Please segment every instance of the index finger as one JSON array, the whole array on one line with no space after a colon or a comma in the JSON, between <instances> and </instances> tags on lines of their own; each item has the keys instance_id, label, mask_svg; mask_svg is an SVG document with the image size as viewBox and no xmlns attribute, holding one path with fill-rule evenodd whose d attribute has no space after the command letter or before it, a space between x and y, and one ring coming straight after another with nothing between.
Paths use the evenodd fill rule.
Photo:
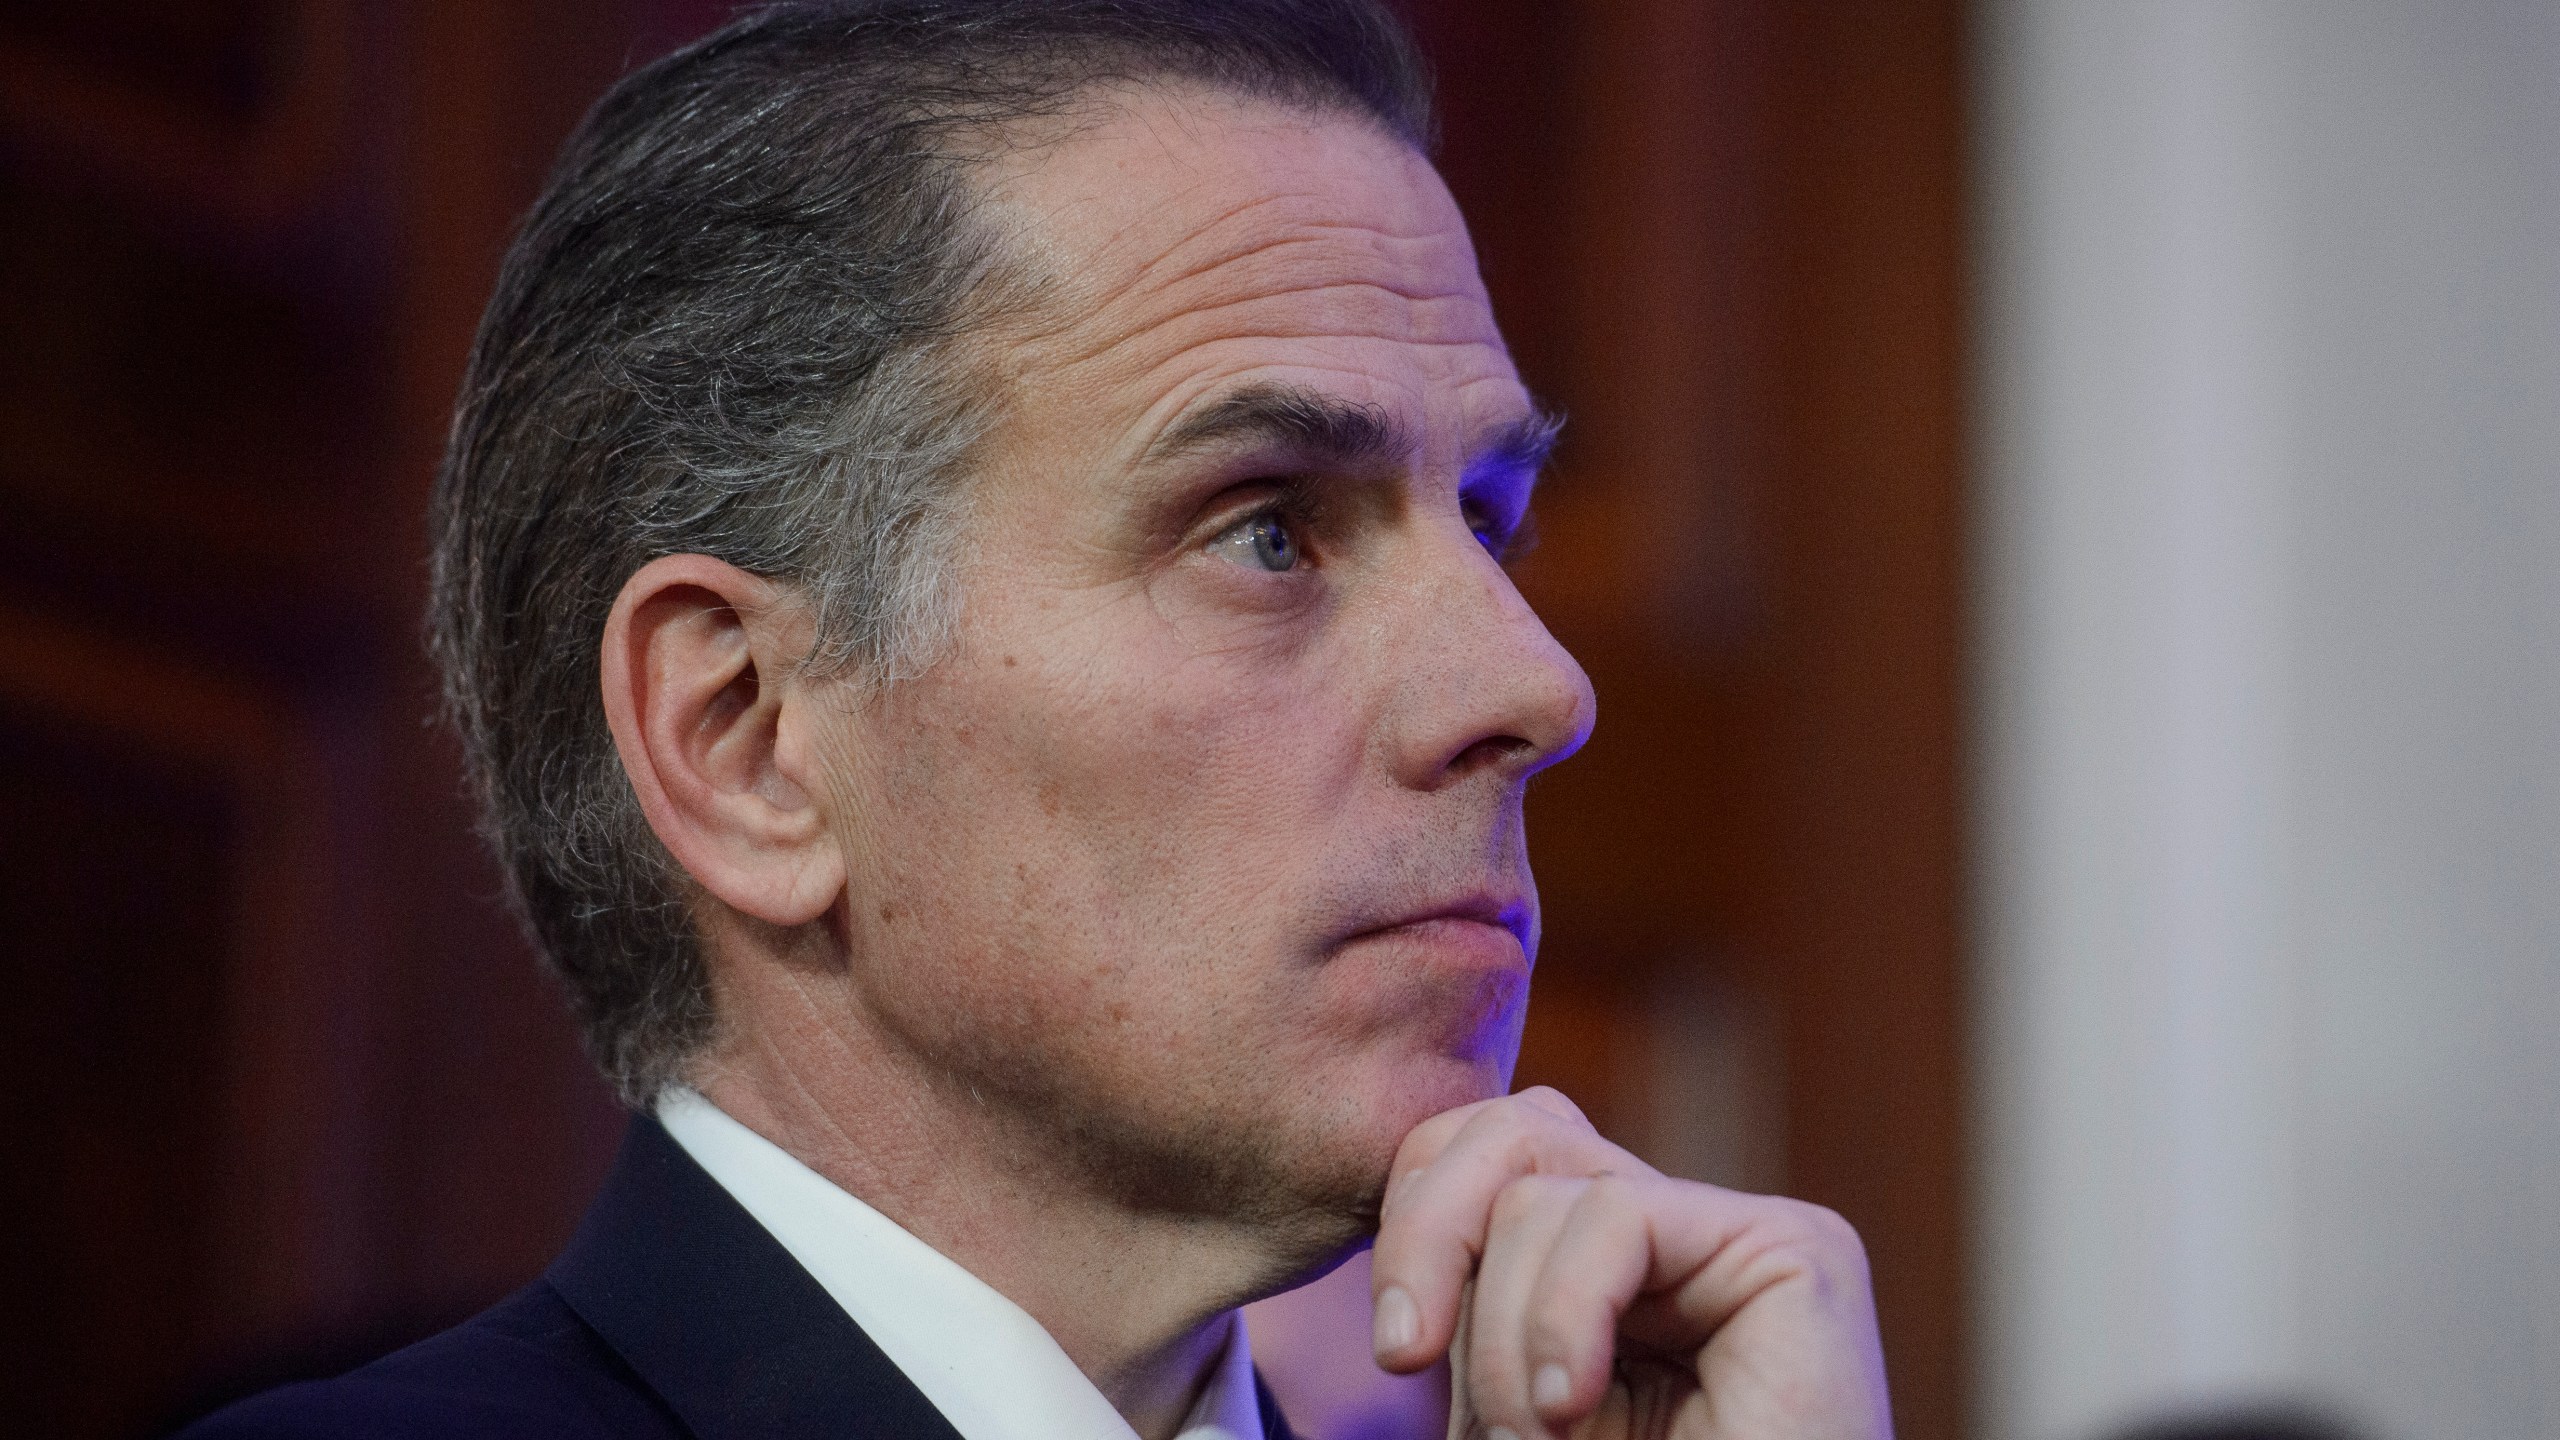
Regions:
<instances>
[{"instance_id":1,"label":"index finger","mask_svg":"<svg viewBox=\"0 0 2560 1440\"><path fill-rule=\"evenodd\" d=\"M1456 1109L1419 1125L1400 1150L1373 1253L1374 1352L1381 1367L1398 1372L1418 1371L1444 1354L1457 1327L1462 1292L1482 1253L1496 1198L1521 1175L1653 1174L1652 1168L1598 1134L1567 1099L1554 1091L1533 1091Z\"/></svg>"},{"instance_id":2,"label":"index finger","mask_svg":"<svg viewBox=\"0 0 2560 1440\"><path fill-rule=\"evenodd\" d=\"M1391 1200L1397 1187L1437 1159L1471 1119L1490 1108L1523 1105L1533 1106L1567 1122L1588 1128L1589 1122L1577 1105L1553 1087L1535 1086L1519 1092L1467 1103L1433 1115L1414 1127L1400 1143L1390 1169L1388 1196Z\"/></svg>"}]
</instances>

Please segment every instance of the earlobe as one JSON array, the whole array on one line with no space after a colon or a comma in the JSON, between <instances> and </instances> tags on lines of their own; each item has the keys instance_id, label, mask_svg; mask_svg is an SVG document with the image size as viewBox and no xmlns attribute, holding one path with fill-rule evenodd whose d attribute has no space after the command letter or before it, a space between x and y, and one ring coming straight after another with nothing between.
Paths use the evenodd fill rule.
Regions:
<instances>
[{"instance_id":1,"label":"earlobe","mask_svg":"<svg viewBox=\"0 0 2560 1440\"><path fill-rule=\"evenodd\" d=\"M808 698L792 677L802 630L792 598L773 583L706 556L680 554L652 561L627 581L607 621L600 663L604 704L618 754L654 834L709 897L768 925L806 925L828 913L841 892L844 871L803 735Z\"/></svg>"}]
</instances>

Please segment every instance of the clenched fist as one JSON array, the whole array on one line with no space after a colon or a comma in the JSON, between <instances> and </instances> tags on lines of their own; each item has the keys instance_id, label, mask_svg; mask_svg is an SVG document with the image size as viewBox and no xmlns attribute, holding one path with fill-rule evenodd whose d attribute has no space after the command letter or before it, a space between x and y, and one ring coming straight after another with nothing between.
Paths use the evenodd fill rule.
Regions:
<instances>
[{"instance_id":1,"label":"clenched fist","mask_svg":"<svg viewBox=\"0 0 2560 1440\"><path fill-rule=\"evenodd\" d=\"M1418 1126L1398 1149L1373 1260L1374 1348L1383 1368L1411 1373L1449 1354L1456 1379L1452 1433L1510 1440L1569 1435L1577 1440L1890 1440L1891 1424L1865 1256L1855 1232L1833 1212L1785 1198L1749 1195L1664 1176L1598 1134L1565 1096L1543 1088L1450 1110Z\"/></svg>"}]
</instances>

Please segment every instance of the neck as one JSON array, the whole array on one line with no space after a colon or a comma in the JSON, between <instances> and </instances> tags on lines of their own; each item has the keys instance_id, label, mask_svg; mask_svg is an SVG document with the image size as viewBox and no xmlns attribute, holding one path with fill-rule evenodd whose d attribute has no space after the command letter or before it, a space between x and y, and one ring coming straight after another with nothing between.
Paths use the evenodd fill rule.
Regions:
<instances>
[{"instance_id":1,"label":"neck","mask_svg":"<svg viewBox=\"0 0 2560 1440\"><path fill-rule=\"evenodd\" d=\"M1274 1274L1296 1267L1244 1226L1193 1216L1139 1213L1100 1194L1045 1152L1051 1149L968 1094L918 1073L913 1062L855 1026L805 1007L791 1024L729 1023L724 1043L696 1069L691 1081L714 1104L983 1280L1035 1318L1144 1440L1169 1440L1196 1401L1229 1333L1233 1307L1272 1289Z\"/></svg>"}]
</instances>

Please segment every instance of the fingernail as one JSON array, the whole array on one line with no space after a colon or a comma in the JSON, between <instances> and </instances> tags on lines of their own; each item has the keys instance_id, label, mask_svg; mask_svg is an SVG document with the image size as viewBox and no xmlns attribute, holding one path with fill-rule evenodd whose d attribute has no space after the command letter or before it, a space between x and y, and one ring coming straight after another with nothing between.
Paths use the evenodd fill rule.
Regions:
<instances>
[{"instance_id":1,"label":"fingernail","mask_svg":"<svg viewBox=\"0 0 2560 1440\"><path fill-rule=\"evenodd\" d=\"M1570 1400L1572 1387L1569 1374L1561 1364L1550 1362L1537 1367L1533 1381L1533 1402L1542 1409L1551 1409Z\"/></svg>"},{"instance_id":2,"label":"fingernail","mask_svg":"<svg viewBox=\"0 0 2560 1440\"><path fill-rule=\"evenodd\" d=\"M1401 1350L1413 1344L1419 1337L1419 1316L1417 1307L1407 1292L1399 1286L1389 1286L1376 1299L1373 1327L1373 1346L1381 1354Z\"/></svg>"},{"instance_id":3,"label":"fingernail","mask_svg":"<svg viewBox=\"0 0 2560 1440\"><path fill-rule=\"evenodd\" d=\"M1506 1427L1495 1426L1487 1431L1487 1440L1518 1440L1516 1433Z\"/></svg>"}]
</instances>

